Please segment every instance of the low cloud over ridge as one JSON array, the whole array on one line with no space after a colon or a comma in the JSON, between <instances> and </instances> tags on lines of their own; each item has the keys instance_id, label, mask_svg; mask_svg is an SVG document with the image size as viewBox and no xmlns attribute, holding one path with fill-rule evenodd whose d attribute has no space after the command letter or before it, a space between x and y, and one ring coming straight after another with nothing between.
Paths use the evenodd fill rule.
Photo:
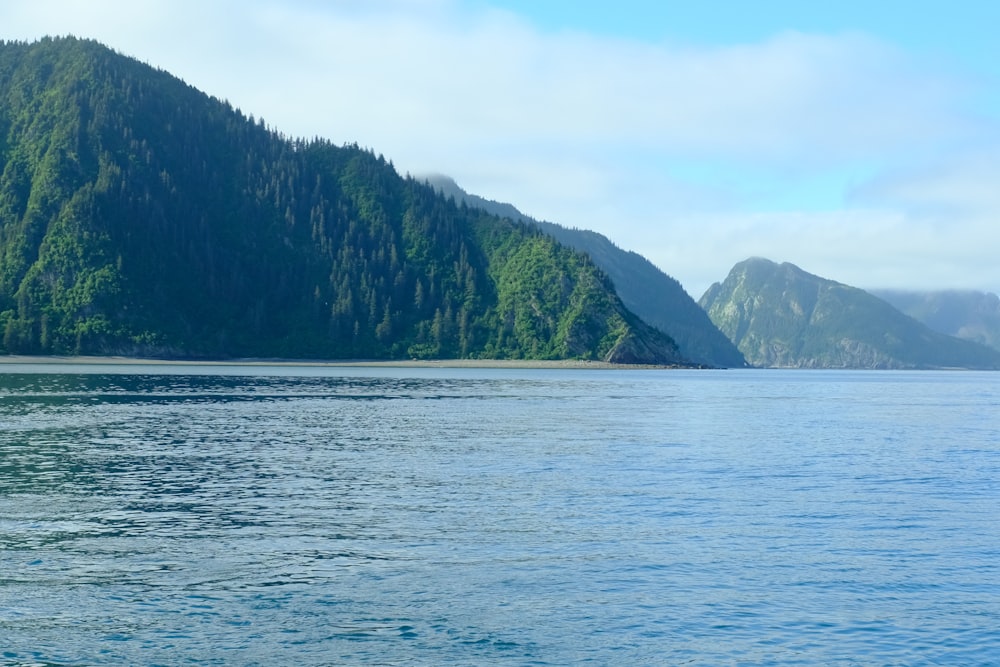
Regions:
<instances>
[{"instance_id":1,"label":"low cloud over ridge","mask_svg":"<svg viewBox=\"0 0 1000 667\"><path fill-rule=\"evenodd\" d=\"M469 191L512 203L533 216L604 233L624 247L640 251L677 278L695 296L745 256L760 254L794 262L813 272L860 286L1000 288L1000 271L991 255L1000 240L994 224L1000 204L993 194L1000 142L997 118L971 112L984 83L864 33L821 34L781 31L760 42L718 46L636 41L575 31L545 31L512 13L485 4L440 0L191 2L154 0L126 5L106 0L80 4L57 0L39 0L0 7L8 38L33 39L52 33L92 37L176 74L207 92L225 98L291 136L319 136L369 146L391 158L402 172L447 172ZM822 196L792 198L787 193L814 191Z\"/></svg>"}]
</instances>

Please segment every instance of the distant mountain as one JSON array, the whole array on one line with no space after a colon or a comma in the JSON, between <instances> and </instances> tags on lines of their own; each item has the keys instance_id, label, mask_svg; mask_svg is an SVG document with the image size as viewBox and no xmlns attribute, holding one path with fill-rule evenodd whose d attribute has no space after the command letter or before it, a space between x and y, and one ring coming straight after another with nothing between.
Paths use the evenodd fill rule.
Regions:
<instances>
[{"instance_id":1,"label":"distant mountain","mask_svg":"<svg viewBox=\"0 0 1000 667\"><path fill-rule=\"evenodd\" d=\"M989 346L1000 351L1000 299L997 294L963 290L929 291L869 290L874 295L886 301L902 312L919 321L936 331Z\"/></svg>"},{"instance_id":2,"label":"distant mountain","mask_svg":"<svg viewBox=\"0 0 1000 667\"><path fill-rule=\"evenodd\" d=\"M737 346L751 364L764 367L829 368L880 368L884 369L935 368L1000 369L1000 351L935 332L867 292L810 274L791 264L777 264L765 259L755 258L736 264L723 283L712 285L699 302L712 320Z\"/></svg>"},{"instance_id":3,"label":"distant mountain","mask_svg":"<svg viewBox=\"0 0 1000 667\"><path fill-rule=\"evenodd\" d=\"M619 248L604 236L592 231L567 228L553 223L535 220L508 203L495 202L466 192L447 176L435 175L426 178L427 182L446 196L501 217L534 225L564 245L586 253L610 277L623 304L646 322L668 334L675 340L683 356L700 364L717 367L744 367L747 363L738 349L720 332L694 300L685 292L680 284L639 254Z\"/></svg>"},{"instance_id":4,"label":"distant mountain","mask_svg":"<svg viewBox=\"0 0 1000 667\"><path fill-rule=\"evenodd\" d=\"M533 227L453 204L423 183L401 177L387 160L353 146L337 147L323 140L295 141L175 78L91 41L68 38L0 46L0 352L40 354L120 354L185 357L274 357L324 359L467 358L600 359L630 363L685 363L672 340L624 308L606 277L586 255L566 249Z\"/></svg>"}]
</instances>

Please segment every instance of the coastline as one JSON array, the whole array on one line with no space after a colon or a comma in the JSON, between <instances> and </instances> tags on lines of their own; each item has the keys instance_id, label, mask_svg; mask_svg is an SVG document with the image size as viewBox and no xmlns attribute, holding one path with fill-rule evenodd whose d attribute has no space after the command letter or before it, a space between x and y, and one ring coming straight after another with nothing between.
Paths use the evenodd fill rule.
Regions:
<instances>
[{"instance_id":1,"label":"coastline","mask_svg":"<svg viewBox=\"0 0 1000 667\"><path fill-rule=\"evenodd\" d=\"M54 356L0 355L0 371L4 365L151 365L174 366L197 365L227 366L342 367L459 368L524 369L635 370L660 370L683 368L676 366L629 364L622 364L585 360L504 360L482 359L406 360L306 360L272 359L190 360L174 359L152 359L118 356Z\"/></svg>"}]
</instances>

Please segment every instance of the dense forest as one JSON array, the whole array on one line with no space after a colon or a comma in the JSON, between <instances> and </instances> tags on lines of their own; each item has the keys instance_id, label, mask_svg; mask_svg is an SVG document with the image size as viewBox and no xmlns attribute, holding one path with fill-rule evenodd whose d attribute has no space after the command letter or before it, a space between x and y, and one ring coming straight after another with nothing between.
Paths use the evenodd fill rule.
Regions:
<instances>
[{"instance_id":1,"label":"dense forest","mask_svg":"<svg viewBox=\"0 0 1000 667\"><path fill-rule=\"evenodd\" d=\"M174 77L88 40L61 38L0 46L0 352L23 354L120 354L175 357L392 358L579 358L651 363L682 363L671 338L644 323L622 305L607 278L587 256L568 249L535 228L448 200L427 185L399 175L388 160L358 146L336 146L322 139L292 139Z\"/></svg>"},{"instance_id":2,"label":"dense forest","mask_svg":"<svg viewBox=\"0 0 1000 667\"><path fill-rule=\"evenodd\" d=\"M666 333L676 342L682 355L697 363L714 367L740 368L747 365L742 353L712 322L707 314L677 281L637 253L621 249L605 236L592 231L566 227L555 223L536 220L524 214L511 204L493 201L465 192L450 177L435 175L424 179L445 195L494 214L534 225L564 245L586 253L613 281L616 291L625 306L646 322Z\"/></svg>"}]
</instances>

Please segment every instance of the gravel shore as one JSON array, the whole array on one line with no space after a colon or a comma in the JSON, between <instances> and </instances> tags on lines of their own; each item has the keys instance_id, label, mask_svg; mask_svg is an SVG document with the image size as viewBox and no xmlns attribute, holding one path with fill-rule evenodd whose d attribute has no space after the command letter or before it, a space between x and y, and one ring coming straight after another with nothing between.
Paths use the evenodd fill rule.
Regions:
<instances>
[{"instance_id":1,"label":"gravel shore","mask_svg":"<svg viewBox=\"0 0 1000 667\"><path fill-rule=\"evenodd\" d=\"M343 361L268 359L206 360L175 360L149 359L114 356L105 357L87 356L46 356L0 355L0 364L78 365L185 365L266 366L319 366L342 367L399 367L422 368L490 368L539 369L657 369L671 368L667 366L618 364L584 360L498 360L476 359L428 360L395 360L387 361L357 360Z\"/></svg>"}]
</instances>

